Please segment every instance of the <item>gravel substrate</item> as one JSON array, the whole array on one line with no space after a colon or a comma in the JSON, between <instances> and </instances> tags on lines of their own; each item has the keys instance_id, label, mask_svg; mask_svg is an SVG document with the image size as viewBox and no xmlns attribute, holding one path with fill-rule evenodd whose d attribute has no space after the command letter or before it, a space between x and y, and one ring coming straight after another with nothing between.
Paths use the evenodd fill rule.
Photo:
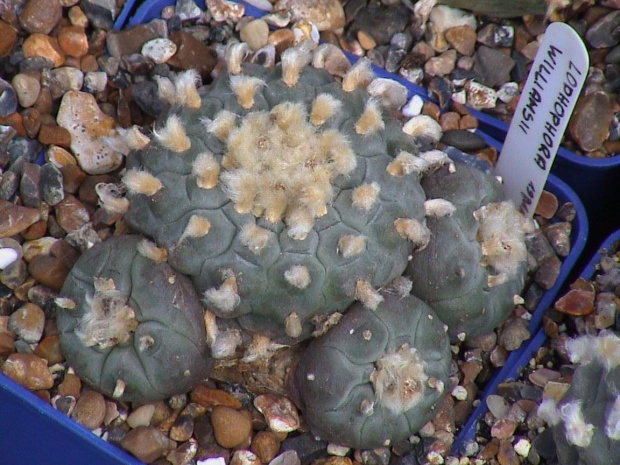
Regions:
<instances>
[{"instance_id":1,"label":"gravel substrate","mask_svg":"<svg viewBox=\"0 0 620 465\"><path fill-rule=\"evenodd\" d=\"M112 30L122 4L110 10L97 0L25 0L0 4L0 371L96 434L147 462L162 464L283 464L348 465L354 462L370 465L547 463L530 446L544 426L535 409L548 382L566 383L560 342L568 335L613 327L616 318L604 304L594 306L602 311L572 318L552 309L544 318L544 328L553 338L537 353L523 379L502 385L497 395L487 398L488 410L474 441L454 456L450 447L490 376L531 336L527 325L542 294L554 285L563 260L569 255L574 206L545 192L535 216L540 228L528 238L530 274L522 302L517 302L512 316L499 330L460 347L453 346L452 376L436 418L408 440L372 451L350 450L315 439L305 426L303 417L279 386L253 393L240 384L209 379L188 394L145 405L132 405L109 398L87 387L64 361L54 320L54 301L71 267L84 250L110 236L128 232L124 222L99 207L95 185L119 182L124 158L102 141L118 127L137 125L148 135L164 106L156 93L155 79L186 68L198 69L205 86L223 70L226 44L241 38L253 50L248 59L270 68L298 35L318 39L318 31L301 17L315 15L321 38L334 46L324 67L338 77L349 64L340 49L370 58L374 63L415 83L429 87L439 104L411 98L401 110L403 120L421 114L430 116L441 133L441 144L451 144L493 164L498 152L472 133L478 124L463 103L509 118L546 21L539 17L495 20L458 10L431 14L432 26L424 30L425 16L407 2L323 2L320 9L312 2L281 1L278 5L288 8L259 20L244 17L239 7L217 0L209 0L206 13L187 0L161 11L161 18L129 30ZM606 157L620 151L618 49L605 32L618 22L618 2L606 1L593 6L581 1L552 15L582 31L591 47L592 71L564 145L589 157ZM618 254L612 249L600 267L616 276ZM602 302L596 285L587 300ZM263 381L278 367L264 366ZM475 84L489 87L482 94L474 91ZM606 293L618 292L618 281ZM222 369L220 379L231 377Z\"/></svg>"}]
</instances>

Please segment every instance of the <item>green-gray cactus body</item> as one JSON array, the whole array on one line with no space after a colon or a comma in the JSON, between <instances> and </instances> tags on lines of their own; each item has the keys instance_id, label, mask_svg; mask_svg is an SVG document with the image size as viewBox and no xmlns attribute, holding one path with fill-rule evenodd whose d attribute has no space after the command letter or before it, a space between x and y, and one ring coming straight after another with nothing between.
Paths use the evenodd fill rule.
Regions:
<instances>
[{"instance_id":1,"label":"green-gray cactus body","mask_svg":"<svg viewBox=\"0 0 620 465\"><path fill-rule=\"evenodd\" d=\"M187 391L207 376L212 365L206 342L202 306L190 280L172 269L167 263L154 261L148 250L157 250L140 236L116 236L92 247L79 258L66 280L58 300L56 319L62 349L69 364L84 381L106 394L122 400L141 402L158 400Z\"/></svg>"},{"instance_id":2,"label":"green-gray cactus body","mask_svg":"<svg viewBox=\"0 0 620 465\"><path fill-rule=\"evenodd\" d=\"M455 208L452 214L436 218L427 217L427 226L431 232L431 239L426 248L414 254L405 274L413 281L412 293L428 303L444 322L448 325L450 338L454 341L490 332L508 317L514 307L514 296L519 294L523 287L527 266L523 227L523 219L509 203L505 202L500 183L492 176L466 164L456 163L453 168L446 166L424 176L421 182L429 199L442 198L452 203Z\"/></svg>"},{"instance_id":3,"label":"green-gray cactus body","mask_svg":"<svg viewBox=\"0 0 620 465\"><path fill-rule=\"evenodd\" d=\"M401 122L385 114L363 89L355 88L346 90L325 71L303 66L294 80L280 65L271 71L258 66L244 65L242 75L223 74L200 97L199 106L175 105L155 130L156 137L144 148L128 155L126 183L130 205L126 218L130 225L168 250L170 265L191 278L209 308L220 318L235 318L243 329L288 342L310 336L313 316L345 310L364 290L376 289L403 273L416 240L394 224L400 222L422 222L424 193L415 175L392 175L387 168L401 151L416 152L415 140L403 132Z\"/></svg>"},{"instance_id":4,"label":"green-gray cactus body","mask_svg":"<svg viewBox=\"0 0 620 465\"><path fill-rule=\"evenodd\" d=\"M544 399L538 410L539 416L549 423L558 459L560 465L614 465L620 463L620 394L618 390L620 383L620 339L615 333L598 336L583 336L567 343L567 349L572 361L577 363L569 388L559 402L551 398Z\"/></svg>"},{"instance_id":5,"label":"green-gray cactus body","mask_svg":"<svg viewBox=\"0 0 620 465\"><path fill-rule=\"evenodd\" d=\"M374 312L357 303L353 305L337 324L312 342L304 354L295 371L293 394L303 409L305 419L314 435L331 442L357 448L370 449L401 440L416 432L435 415L434 408L442 397L448 378L451 360L451 352L444 325L430 308L414 296L405 296L382 292L385 299Z\"/></svg>"}]
</instances>

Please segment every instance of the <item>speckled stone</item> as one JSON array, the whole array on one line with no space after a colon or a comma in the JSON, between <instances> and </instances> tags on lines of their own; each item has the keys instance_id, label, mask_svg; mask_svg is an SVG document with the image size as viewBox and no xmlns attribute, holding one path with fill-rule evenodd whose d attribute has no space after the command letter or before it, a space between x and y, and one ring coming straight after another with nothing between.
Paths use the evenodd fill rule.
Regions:
<instances>
[{"instance_id":1,"label":"speckled stone","mask_svg":"<svg viewBox=\"0 0 620 465\"><path fill-rule=\"evenodd\" d=\"M46 34L50 33L62 17L62 6L58 0L27 0L19 16L20 23L25 30L31 33L42 33Z\"/></svg>"},{"instance_id":2,"label":"speckled stone","mask_svg":"<svg viewBox=\"0 0 620 465\"><path fill-rule=\"evenodd\" d=\"M275 432L291 432L297 430L300 425L299 413L291 400L285 397L274 395L266 394L257 396L254 400L254 405L264 416L271 430Z\"/></svg>"},{"instance_id":3,"label":"speckled stone","mask_svg":"<svg viewBox=\"0 0 620 465\"><path fill-rule=\"evenodd\" d=\"M141 54L155 62L153 63L159 64L167 62L177 51L177 47L174 42L166 38L154 38L144 43L141 49Z\"/></svg>"},{"instance_id":4,"label":"speckled stone","mask_svg":"<svg viewBox=\"0 0 620 465\"><path fill-rule=\"evenodd\" d=\"M102 425L105 416L106 406L104 396L96 391L88 389L81 393L71 417L77 422L90 430L94 430Z\"/></svg>"}]
</instances>

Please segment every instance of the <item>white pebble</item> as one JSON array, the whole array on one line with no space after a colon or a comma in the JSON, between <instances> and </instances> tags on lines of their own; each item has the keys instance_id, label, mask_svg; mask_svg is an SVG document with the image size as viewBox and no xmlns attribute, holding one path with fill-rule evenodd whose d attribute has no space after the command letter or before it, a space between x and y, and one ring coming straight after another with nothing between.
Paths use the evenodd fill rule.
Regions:
<instances>
[{"instance_id":1,"label":"white pebble","mask_svg":"<svg viewBox=\"0 0 620 465\"><path fill-rule=\"evenodd\" d=\"M432 142L437 142L441 139L443 132L440 124L431 117L427 115L419 115L412 118L404 124L402 129L405 133L415 137L426 137Z\"/></svg>"},{"instance_id":2,"label":"white pebble","mask_svg":"<svg viewBox=\"0 0 620 465\"><path fill-rule=\"evenodd\" d=\"M91 93L95 93L102 92L105 88L107 84L107 74L102 71L94 71L92 72L87 72L84 79L84 89Z\"/></svg>"},{"instance_id":3,"label":"white pebble","mask_svg":"<svg viewBox=\"0 0 620 465\"><path fill-rule=\"evenodd\" d=\"M401 110L403 115L406 117L412 117L420 115L424 104L423 98L416 94L412 96L412 97Z\"/></svg>"},{"instance_id":4,"label":"white pebble","mask_svg":"<svg viewBox=\"0 0 620 465\"><path fill-rule=\"evenodd\" d=\"M4 269L17 260L18 254L16 250L6 247L8 248L0 248L0 270Z\"/></svg>"},{"instance_id":5,"label":"white pebble","mask_svg":"<svg viewBox=\"0 0 620 465\"><path fill-rule=\"evenodd\" d=\"M514 449L516 453L523 457L527 457L529 454L531 448L531 444L528 440L524 439L521 439L517 441L518 442L514 445Z\"/></svg>"},{"instance_id":6,"label":"white pebble","mask_svg":"<svg viewBox=\"0 0 620 465\"><path fill-rule=\"evenodd\" d=\"M460 385L458 385L452 390L451 395L456 399L462 401L466 400L468 395L466 388Z\"/></svg>"},{"instance_id":7,"label":"white pebble","mask_svg":"<svg viewBox=\"0 0 620 465\"><path fill-rule=\"evenodd\" d=\"M143 55L150 59L157 64L161 64L166 62L177 52L177 45L172 41L165 38L156 38L146 42L141 49L142 56Z\"/></svg>"},{"instance_id":8,"label":"white pebble","mask_svg":"<svg viewBox=\"0 0 620 465\"><path fill-rule=\"evenodd\" d=\"M14 76L11 83L15 91L20 105L25 108L32 106L37 100L41 88L39 80L26 74L20 73Z\"/></svg>"}]
</instances>

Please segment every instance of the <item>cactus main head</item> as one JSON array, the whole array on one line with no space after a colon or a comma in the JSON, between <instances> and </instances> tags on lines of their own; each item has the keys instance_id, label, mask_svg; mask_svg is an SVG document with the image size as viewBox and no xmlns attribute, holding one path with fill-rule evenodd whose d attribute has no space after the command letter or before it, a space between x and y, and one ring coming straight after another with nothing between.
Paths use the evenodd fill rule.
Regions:
<instances>
[{"instance_id":1,"label":"cactus main head","mask_svg":"<svg viewBox=\"0 0 620 465\"><path fill-rule=\"evenodd\" d=\"M577 363L569 389L559 401L549 398L544 399L538 410L538 415L550 425L557 455L560 465L610 465L620 463L620 337L612 333L595 336L583 336L567 342L567 350L573 363Z\"/></svg>"},{"instance_id":2,"label":"cactus main head","mask_svg":"<svg viewBox=\"0 0 620 465\"><path fill-rule=\"evenodd\" d=\"M356 302L337 324L312 342L295 370L293 394L304 411L304 417L313 434L331 442L357 448L371 449L401 440L415 433L434 416L434 408L442 397L448 378L451 361L451 352L444 325L424 302L411 295L403 296L388 291L381 294L384 299L374 312Z\"/></svg>"},{"instance_id":3,"label":"cactus main head","mask_svg":"<svg viewBox=\"0 0 620 465\"><path fill-rule=\"evenodd\" d=\"M418 154L415 140L403 132L401 122L385 113L364 89L359 88L368 76L368 63L361 59L339 83L324 70L305 66L312 55L301 47L287 50L274 71L248 64L237 67L229 63L229 70L202 93L188 92L188 78L184 75L160 87L173 104L170 111L155 128L153 141L129 154L124 182L128 190L129 208L125 218L132 227L149 236L169 252L169 263L177 270L191 277L209 309L221 318L235 319L243 329L288 342L310 336L314 316L344 310L357 298L372 307L378 297L376 289L402 274L412 249L423 246L428 236L422 224L424 192L406 161Z\"/></svg>"},{"instance_id":4,"label":"cactus main head","mask_svg":"<svg viewBox=\"0 0 620 465\"><path fill-rule=\"evenodd\" d=\"M106 394L125 401L148 402L183 393L208 376L212 364L206 343L202 307L192 284L188 278L176 272L165 262L165 252L138 236L126 235L114 237L94 246L83 254L72 269L61 291L56 317L62 348L67 360L82 380Z\"/></svg>"}]
</instances>

